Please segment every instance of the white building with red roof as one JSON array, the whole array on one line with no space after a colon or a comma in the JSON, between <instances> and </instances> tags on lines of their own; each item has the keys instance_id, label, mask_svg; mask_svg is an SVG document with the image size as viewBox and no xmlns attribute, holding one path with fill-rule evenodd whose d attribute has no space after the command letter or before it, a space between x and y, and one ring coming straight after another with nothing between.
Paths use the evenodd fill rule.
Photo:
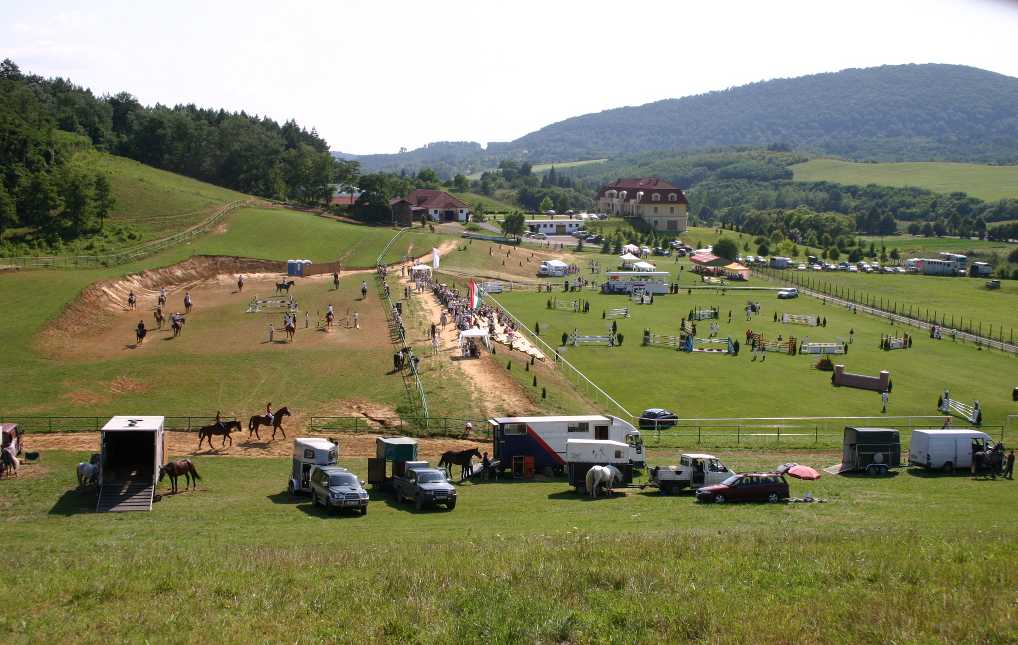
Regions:
<instances>
[{"instance_id":1,"label":"white building with red roof","mask_svg":"<svg viewBox=\"0 0 1018 645\"><path fill-rule=\"evenodd\" d=\"M404 201L408 202L411 206L413 214L415 220L424 217L431 221L442 222L469 222L470 210L467 204L446 192L432 189L415 189L404 197L392 200L391 205L395 205L399 202Z\"/></svg>"},{"instance_id":2,"label":"white building with red roof","mask_svg":"<svg viewBox=\"0 0 1018 645\"><path fill-rule=\"evenodd\" d=\"M668 182L655 177L619 179L601 188L597 196L597 209L601 213L629 218L640 218L655 230L677 233L685 231L688 225L688 201L682 190Z\"/></svg>"}]
</instances>

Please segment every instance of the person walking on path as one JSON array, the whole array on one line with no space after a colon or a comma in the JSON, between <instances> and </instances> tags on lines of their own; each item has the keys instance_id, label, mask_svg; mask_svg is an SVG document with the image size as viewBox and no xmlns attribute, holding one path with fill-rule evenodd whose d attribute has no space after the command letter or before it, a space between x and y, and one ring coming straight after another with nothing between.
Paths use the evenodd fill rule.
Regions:
<instances>
[{"instance_id":1,"label":"person walking on path","mask_svg":"<svg viewBox=\"0 0 1018 645\"><path fill-rule=\"evenodd\" d=\"M889 394L886 389L881 392L882 408L882 413L886 413L889 399Z\"/></svg>"},{"instance_id":2,"label":"person walking on path","mask_svg":"<svg viewBox=\"0 0 1018 645\"><path fill-rule=\"evenodd\" d=\"M1003 471L1003 475L1005 478L1013 480L1013 474L1015 457L1013 448L1011 449L1008 454L1006 458L1005 466Z\"/></svg>"}]
</instances>

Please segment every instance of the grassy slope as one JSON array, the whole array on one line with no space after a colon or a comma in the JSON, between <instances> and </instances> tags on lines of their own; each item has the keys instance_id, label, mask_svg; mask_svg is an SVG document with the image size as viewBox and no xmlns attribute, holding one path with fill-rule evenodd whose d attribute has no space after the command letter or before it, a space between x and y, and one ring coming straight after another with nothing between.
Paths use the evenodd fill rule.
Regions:
<instances>
[{"instance_id":1,"label":"grassy slope","mask_svg":"<svg viewBox=\"0 0 1018 645\"><path fill-rule=\"evenodd\" d=\"M79 152L75 161L108 174L116 201L108 222L132 224L145 240L166 236L194 225L206 219L221 205L246 198L244 194L148 166L126 158L93 151Z\"/></svg>"},{"instance_id":2,"label":"grassy slope","mask_svg":"<svg viewBox=\"0 0 1018 645\"><path fill-rule=\"evenodd\" d=\"M0 557L6 610L0 616L0 636L5 642L104 641L176 641L325 640L339 642L655 642L701 640L711 642L1014 642L1018 637L1018 573L1012 565L1018 526L1013 513L1004 513L1014 484L902 473L893 478L825 478L808 484L791 480L793 495L811 491L830 504L702 506L685 496L661 497L649 490L595 502L576 496L564 481L508 482L461 486L456 510L416 512L374 492L368 516L330 516L285 496L288 460L196 457L202 479L200 491L162 498L150 513L93 514L94 494L75 492L74 464L86 454L47 452L44 477L3 482L0 507L6 547ZM837 458L797 453L722 454L735 469L760 469L791 460L820 466ZM365 459L342 462L364 478ZM672 459L672 454L651 454L653 464Z\"/></svg>"},{"instance_id":3,"label":"grassy slope","mask_svg":"<svg viewBox=\"0 0 1018 645\"><path fill-rule=\"evenodd\" d=\"M960 191L987 201L1018 197L1018 166L994 166L977 164L938 162L878 163L860 163L831 159L815 159L792 166L796 181L830 181L845 184L860 185L873 184L902 187L910 186L946 193Z\"/></svg>"},{"instance_id":4,"label":"grassy slope","mask_svg":"<svg viewBox=\"0 0 1018 645\"><path fill-rule=\"evenodd\" d=\"M453 192L452 195L469 204L472 208L476 208L477 204L482 204L487 213L504 213L519 209L519 207L506 202L483 195L469 192Z\"/></svg>"}]
</instances>

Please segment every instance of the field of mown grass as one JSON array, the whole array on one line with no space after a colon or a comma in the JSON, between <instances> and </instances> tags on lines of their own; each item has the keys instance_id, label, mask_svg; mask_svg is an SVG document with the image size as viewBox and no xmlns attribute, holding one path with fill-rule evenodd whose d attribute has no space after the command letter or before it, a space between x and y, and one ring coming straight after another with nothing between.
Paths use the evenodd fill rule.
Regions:
<instances>
[{"instance_id":1,"label":"field of mown grass","mask_svg":"<svg viewBox=\"0 0 1018 645\"><path fill-rule=\"evenodd\" d=\"M1018 197L1018 166L998 166L966 163L938 162L861 163L834 159L820 158L791 166L796 181L827 181L852 185L862 185L873 184L900 187L915 187L945 193L960 191L987 201Z\"/></svg>"},{"instance_id":2,"label":"field of mown grass","mask_svg":"<svg viewBox=\"0 0 1018 645\"><path fill-rule=\"evenodd\" d=\"M477 205L482 205L487 213L506 213L520 209L516 205L477 193L467 192L451 192L452 195L470 205L472 209L476 209Z\"/></svg>"},{"instance_id":3,"label":"field of mown grass","mask_svg":"<svg viewBox=\"0 0 1018 645\"><path fill-rule=\"evenodd\" d=\"M202 478L198 491L163 497L150 513L94 514L94 493L75 491L74 466L86 453L46 452L30 477L0 482L0 521L4 528L0 638L11 643L75 641L197 641L480 642L933 642L1008 643L1018 639L1018 570L1013 566L1018 523L1009 509L1015 483L903 472L887 479L825 477L817 482L790 482L793 496L811 492L827 504L698 505L687 495L661 497L649 489L594 502L578 496L561 479L461 485L455 511L420 511L374 492L367 516L331 516L286 496L287 459L194 458ZM789 459L821 467L837 456L791 452L721 453L721 458L738 470L765 469ZM364 478L365 459L341 462ZM651 463L672 462L673 453L651 454Z\"/></svg>"},{"instance_id":4,"label":"field of mown grass","mask_svg":"<svg viewBox=\"0 0 1018 645\"><path fill-rule=\"evenodd\" d=\"M76 161L108 176L116 202L107 221L111 224L131 224L142 236L142 241L171 235L203 221L213 214L217 208L227 203L248 198L248 196L238 192L151 167L123 157L88 150L77 153Z\"/></svg>"}]
</instances>

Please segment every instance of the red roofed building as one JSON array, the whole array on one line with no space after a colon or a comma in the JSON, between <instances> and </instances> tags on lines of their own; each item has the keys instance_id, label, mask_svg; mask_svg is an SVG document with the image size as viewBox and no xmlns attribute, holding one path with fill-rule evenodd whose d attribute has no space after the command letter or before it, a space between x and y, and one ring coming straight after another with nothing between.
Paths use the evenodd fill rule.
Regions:
<instances>
[{"instance_id":1,"label":"red roofed building","mask_svg":"<svg viewBox=\"0 0 1018 645\"><path fill-rule=\"evenodd\" d=\"M446 192L432 189L415 189L404 197L395 199L390 202L391 207L402 201L409 202L412 208L414 219L426 218L432 221L443 222L468 222L470 215L469 206L465 203Z\"/></svg>"},{"instance_id":2,"label":"red roofed building","mask_svg":"<svg viewBox=\"0 0 1018 645\"><path fill-rule=\"evenodd\" d=\"M655 177L620 179L601 188L597 196L597 208L600 213L642 219L655 230L679 233L686 230L688 225L688 201L682 190L668 182Z\"/></svg>"}]
</instances>

